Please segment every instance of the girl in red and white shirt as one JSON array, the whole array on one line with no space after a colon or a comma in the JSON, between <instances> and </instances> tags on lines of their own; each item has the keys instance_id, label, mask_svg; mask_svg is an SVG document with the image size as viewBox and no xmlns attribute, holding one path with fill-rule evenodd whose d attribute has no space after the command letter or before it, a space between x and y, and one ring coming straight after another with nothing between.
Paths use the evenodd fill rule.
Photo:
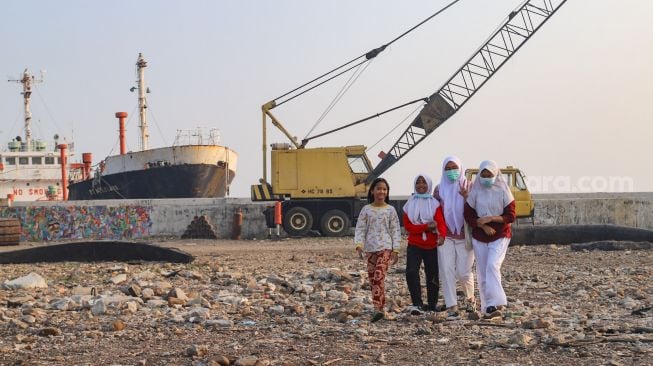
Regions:
<instances>
[{"instance_id":1,"label":"girl in red and white shirt","mask_svg":"<svg viewBox=\"0 0 653 366\"><path fill-rule=\"evenodd\" d=\"M409 309L412 314L416 315L420 314L422 309L435 311L438 299L439 284L437 252L437 246L443 243L446 233L446 225L439 202L431 195L432 183L430 178L423 173L415 177L414 184L415 191L403 207L403 218L404 226L408 234L407 258L406 267L406 279L413 306ZM428 306L424 306L421 295L420 270L423 261L426 279Z\"/></svg>"},{"instance_id":2,"label":"girl in red and white shirt","mask_svg":"<svg viewBox=\"0 0 653 366\"><path fill-rule=\"evenodd\" d=\"M500 309L507 304L507 298L501 282L501 267L505 257L511 237L511 224L515 219L515 200L495 161L486 160L481 163L479 170L479 175L474 181L467 199L464 212L465 220L472 229L472 239L477 265L478 286L480 295L481 307L488 317L502 316Z\"/></svg>"}]
</instances>

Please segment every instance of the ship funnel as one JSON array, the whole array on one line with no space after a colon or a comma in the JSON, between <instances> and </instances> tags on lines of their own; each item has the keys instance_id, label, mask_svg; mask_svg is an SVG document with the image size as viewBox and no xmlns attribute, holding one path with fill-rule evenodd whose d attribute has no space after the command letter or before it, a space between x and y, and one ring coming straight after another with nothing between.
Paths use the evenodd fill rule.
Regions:
<instances>
[{"instance_id":1,"label":"ship funnel","mask_svg":"<svg viewBox=\"0 0 653 366\"><path fill-rule=\"evenodd\" d=\"M67 158L66 151L69 145L65 144L61 144L57 146L60 150L61 164L62 188L63 194L63 200L67 202L68 196L68 190L67 185L68 181L67 172Z\"/></svg>"},{"instance_id":2,"label":"ship funnel","mask_svg":"<svg viewBox=\"0 0 653 366\"><path fill-rule=\"evenodd\" d=\"M83 153L82 155L83 169L83 179L85 180L89 178L90 177L90 173L92 162L92 153Z\"/></svg>"},{"instance_id":3,"label":"ship funnel","mask_svg":"<svg viewBox=\"0 0 653 366\"><path fill-rule=\"evenodd\" d=\"M119 119L119 128L120 150L120 154L123 155L126 153L125 132L125 119L128 115L127 112L115 112L115 117Z\"/></svg>"}]
</instances>

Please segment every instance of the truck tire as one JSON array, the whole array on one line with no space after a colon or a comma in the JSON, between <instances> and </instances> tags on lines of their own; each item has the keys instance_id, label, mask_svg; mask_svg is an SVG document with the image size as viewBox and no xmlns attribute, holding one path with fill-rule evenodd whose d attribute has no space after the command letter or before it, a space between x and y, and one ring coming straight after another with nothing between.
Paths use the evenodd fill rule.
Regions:
<instances>
[{"instance_id":1,"label":"truck tire","mask_svg":"<svg viewBox=\"0 0 653 366\"><path fill-rule=\"evenodd\" d=\"M283 220L283 225L284 229L288 235L293 236L305 236L309 232L313 225L313 219L312 215L309 210L303 207L293 207L287 211L284 215Z\"/></svg>"},{"instance_id":2,"label":"truck tire","mask_svg":"<svg viewBox=\"0 0 653 366\"><path fill-rule=\"evenodd\" d=\"M327 212L323 215L320 221L320 231L324 236L331 237L338 237L346 235L349 230L351 224L349 219L345 213L340 210L335 209Z\"/></svg>"}]
</instances>

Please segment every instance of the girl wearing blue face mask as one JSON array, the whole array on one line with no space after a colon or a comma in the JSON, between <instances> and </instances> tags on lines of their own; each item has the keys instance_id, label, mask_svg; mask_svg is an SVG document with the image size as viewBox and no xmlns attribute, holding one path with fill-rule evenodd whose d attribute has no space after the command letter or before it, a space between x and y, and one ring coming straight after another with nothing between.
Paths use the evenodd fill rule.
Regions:
<instances>
[{"instance_id":1,"label":"girl wearing blue face mask","mask_svg":"<svg viewBox=\"0 0 653 366\"><path fill-rule=\"evenodd\" d=\"M515 205L514 198L497 165L494 161L486 160L481 163L479 170L479 176L474 180L464 208L464 216L467 223L472 229L472 240L476 261L478 282L481 304L481 310L485 311L485 316L489 318L502 316L501 310L507 303L507 299L501 283L501 267L507 251L511 236L511 224L515 219Z\"/></svg>"},{"instance_id":2,"label":"girl wearing blue face mask","mask_svg":"<svg viewBox=\"0 0 653 366\"><path fill-rule=\"evenodd\" d=\"M454 156L450 156L444 159L440 184L434 189L433 196L439 201L443 211L447 229L446 237L443 244L438 247L438 261L439 275L442 285L446 309L448 317L455 317L459 315L458 301L456 293L456 281L460 283L465 297L462 304L463 309L470 312L476 311L476 304L474 294L474 277L473 273L474 253L472 248L466 246L464 226L464 207L470 185L462 173L463 167L460 159Z\"/></svg>"}]
</instances>

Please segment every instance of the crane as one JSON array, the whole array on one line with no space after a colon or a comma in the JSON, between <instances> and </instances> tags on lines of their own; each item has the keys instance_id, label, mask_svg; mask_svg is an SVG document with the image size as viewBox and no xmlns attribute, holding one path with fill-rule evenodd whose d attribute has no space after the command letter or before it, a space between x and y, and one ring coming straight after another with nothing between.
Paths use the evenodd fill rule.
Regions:
<instances>
[{"instance_id":1,"label":"crane","mask_svg":"<svg viewBox=\"0 0 653 366\"><path fill-rule=\"evenodd\" d=\"M332 130L299 141L282 126L281 122L269 111L280 104L275 100L262 105L264 172L259 184L251 186L252 201L282 201L283 227L288 234L301 237L313 228L328 236L343 236L355 222L360 210L365 203L364 198L370 183L385 172L464 106L476 93L560 8L568 0L527 0L515 10L511 11L501 24L459 69L435 92L428 97L414 100L402 105ZM424 104L419 113L387 152L380 154L381 160L373 169L364 146L306 148L309 141L366 121L379 115L422 100ZM291 143L276 143L271 145L271 183L267 179L266 124L267 118L288 137ZM526 191L529 203L524 205L518 205L517 216L532 216L533 208L530 193ZM387 44L365 54L366 59L373 58L385 49ZM517 170L512 168L511 174L522 174ZM273 226L268 212L268 226Z\"/></svg>"}]
</instances>

